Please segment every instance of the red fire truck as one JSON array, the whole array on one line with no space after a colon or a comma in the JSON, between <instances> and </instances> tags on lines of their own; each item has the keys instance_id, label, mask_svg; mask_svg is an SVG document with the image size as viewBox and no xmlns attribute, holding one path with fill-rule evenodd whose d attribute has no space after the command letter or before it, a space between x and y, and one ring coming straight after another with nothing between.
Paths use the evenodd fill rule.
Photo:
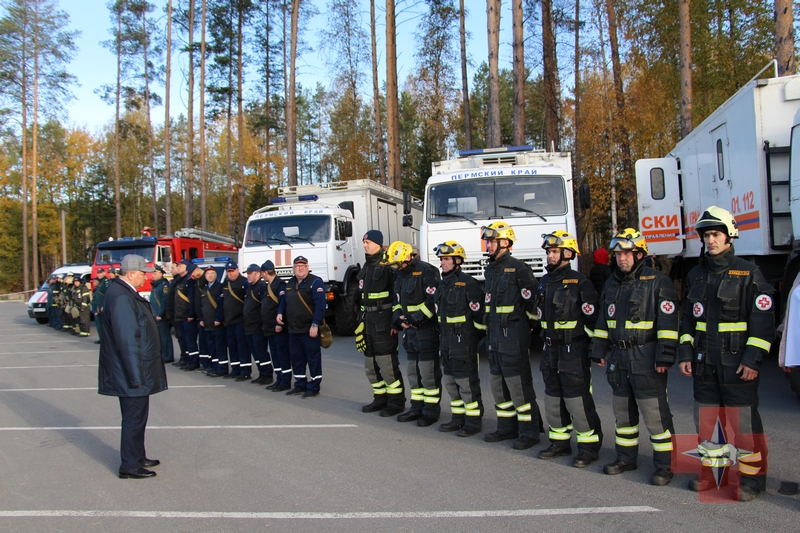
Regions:
<instances>
[{"instance_id":1,"label":"red fire truck","mask_svg":"<svg viewBox=\"0 0 800 533\"><path fill-rule=\"evenodd\" d=\"M154 237L150 235L152 228L143 228L141 237L127 237L116 240L112 239L98 243L92 268L92 280L96 279L98 268L120 267L121 260L125 255L136 254L145 258L147 265L153 267L159 264L169 275L173 263L185 259L205 258L206 260L217 257L228 256L235 257L238 251L235 239L229 236L210 231L193 228L184 228L175 232L173 236ZM138 290L146 296L151 290L152 274L147 273L146 283Z\"/></svg>"}]
</instances>

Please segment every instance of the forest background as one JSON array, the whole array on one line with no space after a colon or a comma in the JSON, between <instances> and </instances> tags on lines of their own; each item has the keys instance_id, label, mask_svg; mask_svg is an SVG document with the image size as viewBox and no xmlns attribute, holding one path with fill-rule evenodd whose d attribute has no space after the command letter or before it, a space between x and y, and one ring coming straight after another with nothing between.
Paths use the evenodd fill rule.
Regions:
<instances>
[{"instance_id":1,"label":"forest background","mask_svg":"<svg viewBox=\"0 0 800 533\"><path fill-rule=\"evenodd\" d=\"M182 227L199 227L232 235L281 186L370 178L421 197L434 161L450 158L460 149L525 144L573 152L575 184L589 183L594 207L580 215L580 239L586 250L605 244L615 227L637 226L633 162L640 158L661 156L770 61L777 58L779 75L795 74L794 7L792 0L382 0L110 0L95 20L109 27L104 45L117 67L104 74L107 82L93 88L107 105L108 120L94 132L71 121L67 109L78 79L70 69L78 35L56 0L1 0L0 5L0 275L0 293L32 289L61 262L86 262L99 240L139 235L143 227L153 227L153 234L168 234ZM305 57L315 54L325 65L314 84L297 80ZM413 26L412 37L397 42L397 24ZM477 41L488 44L486 58L469 54ZM402 80L397 77L398 48L407 61ZM481 31L466 32L464 21L479 18ZM61 246L61 215L65 218L67 248ZM511 31L501 31L500 19L511 19Z\"/></svg>"}]
</instances>

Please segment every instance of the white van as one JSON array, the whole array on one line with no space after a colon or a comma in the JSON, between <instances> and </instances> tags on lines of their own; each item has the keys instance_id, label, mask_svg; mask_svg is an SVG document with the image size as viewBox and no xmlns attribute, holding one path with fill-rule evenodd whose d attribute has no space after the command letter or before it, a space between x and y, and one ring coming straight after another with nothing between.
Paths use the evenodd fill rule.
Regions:
<instances>
[{"instance_id":1,"label":"white van","mask_svg":"<svg viewBox=\"0 0 800 533\"><path fill-rule=\"evenodd\" d=\"M49 322L47 315L47 279L35 294L29 299L27 309L29 317L35 319L39 324L44 324ZM70 264L59 268L52 272L48 279L51 279L58 275L63 277L70 273L80 277L87 283L91 277L91 265L84 263L82 264Z\"/></svg>"}]
</instances>

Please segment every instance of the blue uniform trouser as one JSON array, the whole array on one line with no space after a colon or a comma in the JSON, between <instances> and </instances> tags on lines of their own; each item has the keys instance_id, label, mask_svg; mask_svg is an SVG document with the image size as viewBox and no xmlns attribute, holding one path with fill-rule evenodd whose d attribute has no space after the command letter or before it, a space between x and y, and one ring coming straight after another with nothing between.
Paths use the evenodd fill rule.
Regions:
<instances>
[{"instance_id":1,"label":"blue uniform trouser","mask_svg":"<svg viewBox=\"0 0 800 533\"><path fill-rule=\"evenodd\" d=\"M268 348L268 342L265 336L260 333L247 335L247 340L255 362L258 367L260 377L272 376L273 370L273 365Z\"/></svg>"},{"instance_id":2,"label":"blue uniform trouser","mask_svg":"<svg viewBox=\"0 0 800 533\"><path fill-rule=\"evenodd\" d=\"M120 455L121 461L120 470L131 471L143 467L143 462L146 456L145 447L145 430L149 414L149 395L139 397L119 397L120 408L122 417Z\"/></svg>"},{"instance_id":3,"label":"blue uniform trouser","mask_svg":"<svg viewBox=\"0 0 800 533\"><path fill-rule=\"evenodd\" d=\"M188 365L199 365L199 350L197 342L198 340L198 324L196 320L181 322L181 331L186 352Z\"/></svg>"},{"instance_id":4,"label":"blue uniform trouser","mask_svg":"<svg viewBox=\"0 0 800 533\"><path fill-rule=\"evenodd\" d=\"M180 360L185 362L187 358L187 350L185 345L185 341L183 331L183 325L185 321L175 321L173 324L174 333L179 345L180 355Z\"/></svg>"},{"instance_id":5,"label":"blue uniform trouser","mask_svg":"<svg viewBox=\"0 0 800 533\"><path fill-rule=\"evenodd\" d=\"M61 313L59 308L55 306L51 306L53 307L48 308L51 316L50 321L51 325L54 329L58 330L62 329L63 325L61 318Z\"/></svg>"},{"instance_id":6,"label":"blue uniform trouser","mask_svg":"<svg viewBox=\"0 0 800 533\"><path fill-rule=\"evenodd\" d=\"M170 325L163 317L161 321L156 321L160 336L163 362L168 363L174 361L174 351L172 339L170 332ZM97 314L97 320L99 321L103 313ZM97 327L98 335L102 329L101 327Z\"/></svg>"},{"instance_id":7,"label":"blue uniform trouser","mask_svg":"<svg viewBox=\"0 0 800 533\"><path fill-rule=\"evenodd\" d=\"M319 391L322 377L321 352L319 337L312 339L308 333L302 334L289 333L290 356L295 380L294 387L311 391Z\"/></svg>"},{"instance_id":8,"label":"blue uniform trouser","mask_svg":"<svg viewBox=\"0 0 800 533\"><path fill-rule=\"evenodd\" d=\"M207 333L203 327L198 327L198 333L199 363L203 369L209 369L211 365L211 360L209 348L209 343Z\"/></svg>"},{"instance_id":9,"label":"blue uniform trouser","mask_svg":"<svg viewBox=\"0 0 800 533\"><path fill-rule=\"evenodd\" d=\"M246 373L242 373L240 366L242 360L250 361L250 355L249 348L244 331L244 323L239 323L226 326L226 335L229 355L230 369L230 373L234 375L250 375L250 367L247 367Z\"/></svg>"},{"instance_id":10,"label":"blue uniform trouser","mask_svg":"<svg viewBox=\"0 0 800 533\"><path fill-rule=\"evenodd\" d=\"M281 332L274 335L267 337L271 356L276 376L276 381L278 385L291 386L292 369L291 358L289 350L289 334L285 332Z\"/></svg>"},{"instance_id":11,"label":"blue uniform trouser","mask_svg":"<svg viewBox=\"0 0 800 533\"><path fill-rule=\"evenodd\" d=\"M210 330L205 331L206 343L207 341L210 357L210 361L211 369L216 372L227 373L228 369L228 357L225 330L222 328L217 330Z\"/></svg>"}]
</instances>

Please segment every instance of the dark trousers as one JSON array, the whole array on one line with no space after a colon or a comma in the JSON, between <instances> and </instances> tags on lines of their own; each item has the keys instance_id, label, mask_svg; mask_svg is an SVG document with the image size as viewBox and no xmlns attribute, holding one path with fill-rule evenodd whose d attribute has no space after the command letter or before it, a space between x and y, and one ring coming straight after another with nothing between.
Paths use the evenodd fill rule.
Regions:
<instances>
[{"instance_id":1,"label":"dark trousers","mask_svg":"<svg viewBox=\"0 0 800 533\"><path fill-rule=\"evenodd\" d=\"M48 309L48 315L50 320L50 324L54 329L59 330L64 326L61 320L61 313L60 309L56 306L49 306Z\"/></svg>"},{"instance_id":2,"label":"dark trousers","mask_svg":"<svg viewBox=\"0 0 800 533\"><path fill-rule=\"evenodd\" d=\"M285 332L281 332L274 335L267 337L271 356L276 376L276 381L278 385L291 386L292 369L291 358L289 348L289 334Z\"/></svg>"},{"instance_id":3,"label":"dark trousers","mask_svg":"<svg viewBox=\"0 0 800 533\"><path fill-rule=\"evenodd\" d=\"M202 368L207 369L211 367L211 361L209 343L205 328L198 325L198 340L199 358L199 362Z\"/></svg>"},{"instance_id":4,"label":"dark trousers","mask_svg":"<svg viewBox=\"0 0 800 533\"><path fill-rule=\"evenodd\" d=\"M513 353L505 353L494 351L489 351L490 374L490 382L498 420L497 430L502 433L518 434L537 439L541 429L541 417L532 382L532 374L528 351L525 347L521 352Z\"/></svg>"},{"instance_id":5,"label":"dark trousers","mask_svg":"<svg viewBox=\"0 0 800 533\"><path fill-rule=\"evenodd\" d=\"M120 456L121 460L120 471L126 471L135 470L143 467L143 462L146 456L145 449L145 430L149 414L149 396L141 397L120 397L119 400L122 418L121 433Z\"/></svg>"},{"instance_id":6,"label":"dark trousers","mask_svg":"<svg viewBox=\"0 0 800 533\"><path fill-rule=\"evenodd\" d=\"M606 373L613 392L612 405L615 418L615 447L618 459L627 462L636 462L638 457L640 412L650 436L651 444L653 448L653 461L656 469L671 470L671 456L673 448L672 435L674 431L671 412L667 399L668 373L658 373L654 370L644 373L634 373L627 369L617 366L614 370L610 364Z\"/></svg>"},{"instance_id":7,"label":"dark trousers","mask_svg":"<svg viewBox=\"0 0 800 533\"><path fill-rule=\"evenodd\" d=\"M211 369L218 372L227 373L228 369L227 347L225 331L223 328L216 330L206 330L205 334L210 356L210 361Z\"/></svg>"},{"instance_id":8,"label":"dark trousers","mask_svg":"<svg viewBox=\"0 0 800 533\"><path fill-rule=\"evenodd\" d=\"M172 338L170 332L170 327L169 322L162 318L162 320L156 322L160 335L162 356L164 363L169 363L174 361L174 350ZM97 330L99 335L102 328L98 326ZM98 316L98 322L102 314L101 312Z\"/></svg>"},{"instance_id":9,"label":"dark trousers","mask_svg":"<svg viewBox=\"0 0 800 533\"><path fill-rule=\"evenodd\" d=\"M272 376L273 370L273 365L268 348L268 342L262 333L255 334L250 334L246 335L248 344L252 353L253 357L258 368L260 377Z\"/></svg>"},{"instance_id":10,"label":"dark trousers","mask_svg":"<svg viewBox=\"0 0 800 533\"><path fill-rule=\"evenodd\" d=\"M181 322L182 335L187 359L189 365L199 365L198 329L198 322L195 320L189 321Z\"/></svg>"},{"instance_id":11,"label":"dark trousers","mask_svg":"<svg viewBox=\"0 0 800 533\"><path fill-rule=\"evenodd\" d=\"M736 434L734 445L738 448L760 453L760 460L740 459L739 467L741 483L749 485L762 491L766 490L766 473L768 449L762 421L758 410L759 402L758 389L761 375L752 381L745 381L736 373L737 367L727 367L721 364L707 364L699 365L695 362L694 375L695 421L699 434L707 439L718 416L724 425L727 418L733 426ZM729 420L734 417L739 420Z\"/></svg>"},{"instance_id":12,"label":"dark trousers","mask_svg":"<svg viewBox=\"0 0 800 533\"><path fill-rule=\"evenodd\" d=\"M409 328L404 331L404 346L406 350L408 360L407 373L411 397L411 411L438 419L440 415L442 369L439 359L439 352L438 333L434 327L424 327L419 329L415 328Z\"/></svg>"},{"instance_id":13,"label":"dark trousers","mask_svg":"<svg viewBox=\"0 0 800 533\"><path fill-rule=\"evenodd\" d=\"M175 321L173 324L175 336L177 339L179 344L180 356L180 361L186 361L187 355L187 349L185 345L182 324L186 321Z\"/></svg>"},{"instance_id":14,"label":"dark trousers","mask_svg":"<svg viewBox=\"0 0 800 533\"><path fill-rule=\"evenodd\" d=\"M291 362L295 380L294 387L311 391L319 391L322 377L321 348L319 338L311 338L308 333L302 334L289 333L289 343Z\"/></svg>"},{"instance_id":15,"label":"dark trousers","mask_svg":"<svg viewBox=\"0 0 800 533\"><path fill-rule=\"evenodd\" d=\"M587 342L583 342L569 346L546 346L540 364L545 388L545 396L544 400L546 417L549 427L548 437L552 444L569 449L572 430L576 431L578 449L597 454L602 447L602 429L591 391L591 367L587 356ZM580 352L579 356L571 358L572 352ZM554 352L559 355L553 358Z\"/></svg>"},{"instance_id":16,"label":"dark trousers","mask_svg":"<svg viewBox=\"0 0 800 533\"><path fill-rule=\"evenodd\" d=\"M246 374L240 368L241 361L244 360L250 361L250 351L244 331L244 323L239 323L226 326L226 336L229 355L230 373L234 375L250 375L249 366Z\"/></svg>"}]
</instances>

